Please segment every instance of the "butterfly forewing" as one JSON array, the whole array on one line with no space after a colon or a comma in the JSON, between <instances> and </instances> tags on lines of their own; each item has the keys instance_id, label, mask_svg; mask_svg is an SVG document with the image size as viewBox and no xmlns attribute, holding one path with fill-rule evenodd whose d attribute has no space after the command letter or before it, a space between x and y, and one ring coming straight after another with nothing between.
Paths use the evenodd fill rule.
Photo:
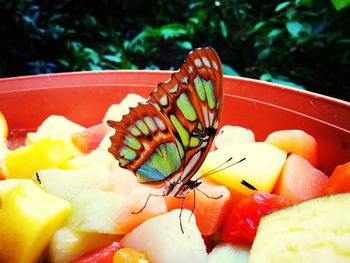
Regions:
<instances>
[{"instance_id":1,"label":"butterfly forewing","mask_svg":"<svg viewBox=\"0 0 350 263\"><path fill-rule=\"evenodd\" d=\"M178 195L189 180L200 167L210 148L217 129L219 116L222 108L223 93L222 72L221 63L213 48L201 48L191 52L178 72L174 73L168 82L159 84L146 103L131 109L129 114L123 117L120 122L109 122L117 131L113 137L110 152L120 161L120 165L134 172L140 182L153 183L168 181L170 186L166 194ZM155 129L151 130L152 122L156 123ZM142 123L144 123L149 132L145 128ZM146 122L147 117L151 119Z\"/></svg>"}]
</instances>

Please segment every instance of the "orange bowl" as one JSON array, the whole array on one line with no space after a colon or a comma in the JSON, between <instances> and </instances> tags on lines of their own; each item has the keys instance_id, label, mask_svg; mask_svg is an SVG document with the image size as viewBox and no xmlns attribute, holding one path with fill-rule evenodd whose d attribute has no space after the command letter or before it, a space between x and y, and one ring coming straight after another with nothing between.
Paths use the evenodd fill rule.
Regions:
<instances>
[{"instance_id":1,"label":"orange bowl","mask_svg":"<svg viewBox=\"0 0 350 263\"><path fill-rule=\"evenodd\" d=\"M18 139L27 131L35 130L45 118L52 114L60 114L82 125L88 126L101 122L104 114L111 104L120 102L128 93L135 93L145 97L156 87L159 82L163 82L170 78L171 71L102 71L100 72L82 72L42 75L0 79L0 110L6 117L10 131L9 136L10 140ZM264 140L270 132L283 129L301 129L315 137L319 146L319 168L329 175L336 165L349 161L350 153L350 103L310 92L294 89L288 87L250 79L224 76L225 96L223 114L220 125L230 124L242 126L253 130L257 140Z\"/></svg>"}]
</instances>

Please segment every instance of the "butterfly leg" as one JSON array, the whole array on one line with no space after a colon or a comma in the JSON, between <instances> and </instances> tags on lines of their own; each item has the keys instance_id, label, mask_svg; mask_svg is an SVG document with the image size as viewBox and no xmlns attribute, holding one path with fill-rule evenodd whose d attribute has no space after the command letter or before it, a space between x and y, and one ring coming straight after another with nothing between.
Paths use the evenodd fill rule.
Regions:
<instances>
[{"instance_id":1,"label":"butterfly leg","mask_svg":"<svg viewBox=\"0 0 350 263\"><path fill-rule=\"evenodd\" d=\"M179 216L180 228L183 235L184 233L182 222L182 212L184 208L185 196L175 196L175 198L183 200L181 202L181 208Z\"/></svg>"},{"instance_id":2,"label":"butterfly leg","mask_svg":"<svg viewBox=\"0 0 350 263\"><path fill-rule=\"evenodd\" d=\"M142 212L146 207L148 202L149 202L149 200L152 196L155 197L163 197L166 195L162 194L164 195L159 195L150 193L147 198L143 206L140 210L136 212L132 212L132 214L138 214Z\"/></svg>"},{"instance_id":3,"label":"butterfly leg","mask_svg":"<svg viewBox=\"0 0 350 263\"><path fill-rule=\"evenodd\" d=\"M195 189L198 191L207 197L207 198L212 199L218 199L224 196L222 194L216 197L214 197L210 196L198 188Z\"/></svg>"}]
</instances>

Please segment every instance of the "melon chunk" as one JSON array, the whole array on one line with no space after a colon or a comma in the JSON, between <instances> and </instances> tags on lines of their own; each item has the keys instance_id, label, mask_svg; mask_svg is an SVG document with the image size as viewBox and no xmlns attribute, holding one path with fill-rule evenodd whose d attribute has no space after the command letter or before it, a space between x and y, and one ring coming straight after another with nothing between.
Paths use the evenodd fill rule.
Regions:
<instances>
[{"instance_id":1,"label":"melon chunk","mask_svg":"<svg viewBox=\"0 0 350 263\"><path fill-rule=\"evenodd\" d=\"M71 227L74 231L103 233L108 234L119 234L116 225L116 220L120 211L121 206L125 203L125 197L112 192L108 192L99 190L84 190L76 195L71 201L72 206L70 214L65 222L65 226Z\"/></svg>"},{"instance_id":2,"label":"melon chunk","mask_svg":"<svg viewBox=\"0 0 350 263\"><path fill-rule=\"evenodd\" d=\"M327 184L329 180L328 176L323 173L312 166L308 161L297 155L291 154L287 159L280 176L272 193L283 196L293 203L297 203L306 200L324 195Z\"/></svg>"},{"instance_id":3,"label":"melon chunk","mask_svg":"<svg viewBox=\"0 0 350 263\"><path fill-rule=\"evenodd\" d=\"M251 251L249 263L263 263L298 262L302 263L317 262L350 262L350 193L346 193L321 197L303 202L291 207L274 212L262 218Z\"/></svg>"},{"instance_id":4,"label":"melon chunk","mask_svg":"<svg viewBox=\"0 0 350 263\"><path fill-rule=\"evenodd\" d=\"M92 250L100 248L108 245L115 241L119 241L121 236L108 234L94 233L80 232L74 231L68 227L63 227L56 231L53 236L50 243L48 251L48 258L51 263L61 263L70 262L78 258L88 252Z\"/></svg>"},{"instance_id":5,"label":"melon chunk","mask_svg":"<svg viewBox=\"0 0 350 263\"><path fill-rule=\"evenodd\" d=\"M301 130L279 130L281 131L276 131L269 134L265 141L265 142L275 146L276 147L289 153L295 154L299 155L310 162L312 166L317 167L318 162L317 149L317 142L314 137L307 133Z\"/></svg>"},{"instance_id":6,"label":"melon chunk","mask_svg":"<svg viewBox=\"0 0 350 263\"><path fill-rule=\"evenodd\" d=\"M151 218L167 212L167 208L166 204L165 199L162 195L162 191L156 191L159 189L154 189L140 185L140 186L134 189L130 194L126 196L126 201L122 206L118 214L116 226L118 234L125 234L131 231L136 227L145 221ZM147 199L151 193L159 196L152 196L147 200ZM146 205L143 210L142 208L146 203Z\"/></svg>"},{"instance_id":7,"label":"melon chunk","mask_svg":"<svg viewBox=\"0 0 350 263\"><path fill-rule=\"evenodd\" d=\"M110 180L110 171L104 165L98 164L87 167L72 170L52 169L42 170L38 172L34 178L40 185L44 190L50 193L65 199L70 200L78 193L85 189L92 189L109 190L111 185Z\"/></svg>"},{"instance_id":8,"label":"melon chunk","mask_svg":"<svg viewBox=\"0 0 350 263\"><path fill-rule=\"evenodd\" d=\"M237 126L225 125L220 130L214 141L215 146L218 148L224 147L230 144L250 143L255 142L255 138L254 134L251 130L241 127Z\"/></svg>"},{"instance_id":9,"label":"melon chunk","mask_svg":"<svg viewBox=\"0 0 350 263\"><path fill-rule=\"evenodd\" d=\"M208 263L248 263L249 257L249 247L242 245L237 245L229 243L219 243L219 244L215 246L213 250L210 253L208 259Z\"/></svg>"},{"instance_id":10,"label":"melon chunk","mask_svg":"<svg viewBox=\"0 0 350 263\"><path fill-rule=\"evenodd\" d=\"M257 143L239 144L226 146L209 153L201 169L201 174L211 173L215 169L220 171L211 174L210 178L226 186L231 189L236 190L247 196L257 190L267 192L271 192L277 180L284 163L287 156L287 153L269 144L261 142ZM241 159L246 158L237 164L233 164Z\"/></svg>"},{"instance_id":11,"label":"melon chunk","mask_svg":"<svg viewBox=\"0 0 350 263\"><path fill-rule=\"evenodd\" d=\"M179 263L198 263L207 262L207 258L206 247L196 224L194 215L189 219L191 212L188 210L183 210L181 218L184 232L183 234L181 231L179 218L180 212L179 208L166 214L149 219L139 226L121 240L121 244L126 247L130 247L138 251L142 251L146 253L150 262L155 263Z\"/></svg>"}]
</instances>

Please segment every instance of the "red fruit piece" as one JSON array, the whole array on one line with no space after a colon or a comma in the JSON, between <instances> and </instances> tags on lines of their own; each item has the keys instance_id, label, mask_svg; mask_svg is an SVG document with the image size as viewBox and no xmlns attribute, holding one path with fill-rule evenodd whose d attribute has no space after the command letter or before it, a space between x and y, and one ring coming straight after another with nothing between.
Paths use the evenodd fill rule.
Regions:
<instances>
[{"instance_id":1,"label":"red fruit piece","mask_svg":"<svg viewBox=\"0 0 350 263\"><path fill-rule=\"evenodd\" d=\"M297 155L291 154L287 159L282 170L282 172L276 184L272 193L283 196L289 200L293 203L297 203L306 200L324 195L325 193L325 189L329 179L327 175L312 166L308 161Z\"/></svg>"},{"instance_id":2,"label":"red fruit piece","mask_svg":"<svg viewBox=\"0 0 350 263\"><path fill-rule=\"evenodd\" d=\"M317 167L318 162L317 151L317 142L314 137L305 132L301 130L281 130L273 132L266 138L265 142L275 146L276 147L289 153L296 154L302 157L310 162L312 166Z\"/></svg>"},{"instance_id":3,"label":"red fruit piece","mask_svg":"<svg viewBox=\"0 0 350 263\"><path fill-rule=\"evenodd\" d=\"M184 208L192 210L195 205L194 214L196 219L196 223L202 235L211 235L221 226L223 221L229 210L232 206L231 199L231 194L229 190L224 186L211 183L203 181L197 190L192 191L185 195L184 204ZM182 203L182 199L177 198L169 196L166 199L167 206L169 211L176 209L181 208Z\"/></svg>"},{"instance_id":4,"label":"red fruit piece","mask_svg":"<svg viewBox=\"0 0 350 263\"><path fill-rule=\"evenodd\" d=\"M91 251L76 260L75 260L71 263L112 263L115 252L124 247L117 242L113 242L112 244L106 247L105 247Z\"/></svg>"},{"instance_id":5,"label":"red fruit piece","mask_svg":"<svg viewBox=\"0 0 350 263\"><path fill-rule=\"evenodd\" d=\"M257 192L241 199L236 206L233 207L228 216L224 222L222 230L222 237L223 241L228 242L243 242L251 244L256 236L257 229L259 225L261 217L267 214L277 210L288 206L289 202L286 198L276 195L263 192Z\"/></svg>"},{"instance_id":6,"label":"red fruit piece","mask_svg":"<svg viewBox=\"0 0 350 263\"><path fill-rule=\"evenodd\" d=\"M350 192L350 161L346 163L341 165L338 165L333 172L329 180L326 188L326 192L329 194L342 193L346 192Z\"/></svg>"},{"instance_id":7,"label":"red fruit piece","mask_svg":"<svg viewBox=\"0 0 350 263\"><path fill-rule=\"evenodd\" d=\"M97 125L89 127L84 130L71 135L71 137L72 141L77 148L83 153L88 153L97 148L102 140L105 136L110 130L110 128L107 124L103 123Z\"/></svg>"}]
</instances>

